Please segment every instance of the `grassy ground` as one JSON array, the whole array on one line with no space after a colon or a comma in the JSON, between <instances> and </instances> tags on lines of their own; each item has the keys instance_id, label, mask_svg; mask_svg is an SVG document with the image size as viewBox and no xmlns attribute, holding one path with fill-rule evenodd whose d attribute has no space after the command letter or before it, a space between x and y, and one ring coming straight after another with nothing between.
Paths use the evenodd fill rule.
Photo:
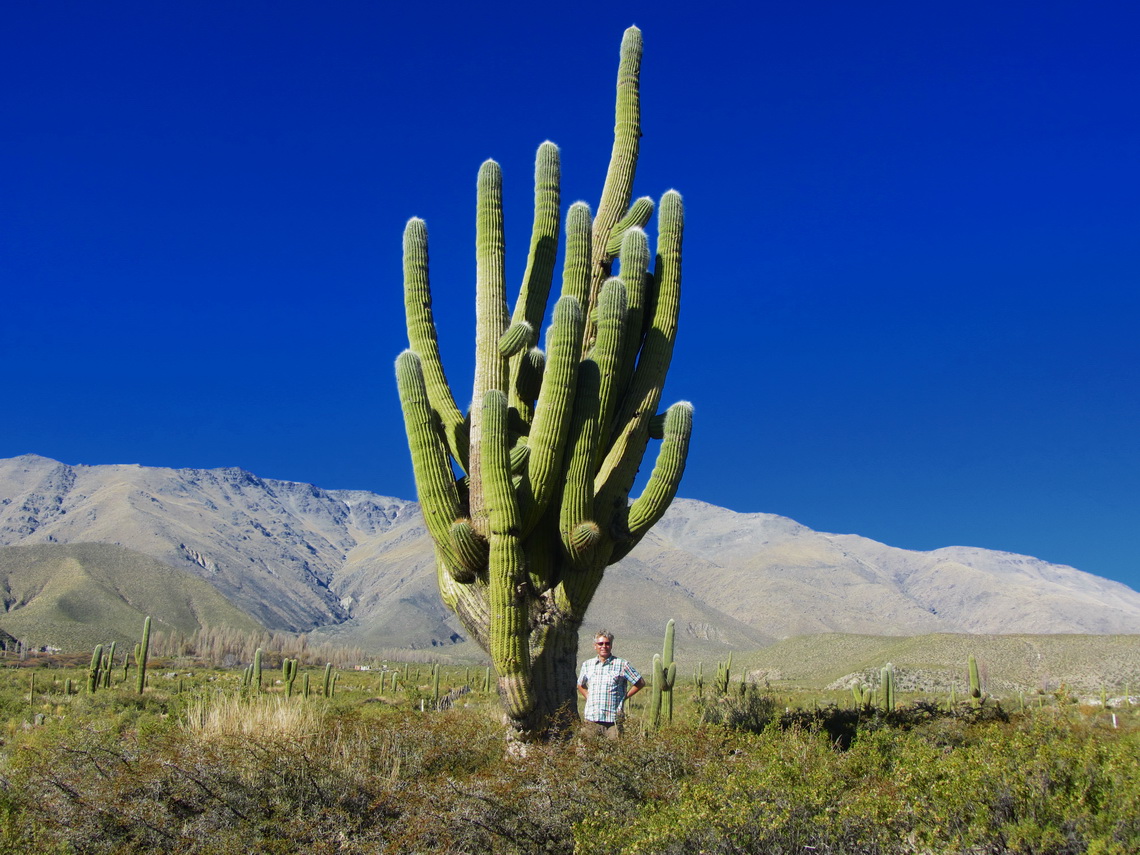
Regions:
<instances>
[{"instance_id":1,"label":"grassy ground","mask_svg":"<svg viewBox=\"0 0 1140 855\"><path fill-rule=\"evenodd\" d=\"M266 670L261 694L242 689L241 672L156 662L142 697L116 674L110 689L65 694L66 682L85 687L85 666L55 659L51 665L22 662L0 671L0 853L268 852L273 853L792 853L1128 853L1140 849L1140 706L1087 704L1063 689L1038 696L1022 712L1019 696L948 706L945 697L904 696L895 710L855 708L850 693L765 688L732 680L725 694L714 693L708 673L702 699L689 679L676 690L674 723L649 732L647 701L633 702L625 737L619 745L577 739L515 751L505 744L496 697L483 691L483 669L442 667L438 695L454 690L454 706L438 712L431 665L409 663L385 672L340 671L333 698L320 697L322 671L311 670L308 699L299 678L287 699L278 671Z\"/></svg>"}]
</instances>

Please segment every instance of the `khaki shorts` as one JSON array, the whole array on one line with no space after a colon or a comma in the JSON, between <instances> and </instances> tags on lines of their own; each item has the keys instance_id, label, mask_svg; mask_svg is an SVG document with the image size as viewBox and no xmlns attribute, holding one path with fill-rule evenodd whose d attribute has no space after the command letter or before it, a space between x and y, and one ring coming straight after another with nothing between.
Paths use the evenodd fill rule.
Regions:
<instances>
[{"instance_id":1,"label":"khaki shorts","mask_svg":"<svg viewBox=\"0 0 1140 855\"><path fill-rule=\"evenodd\" d=\"M589 721L583 721L581 730L584 735L595 737L600 737L613 740L620 738L623 728L621 722L610 723Z\"/></svg>"}]
</instances>

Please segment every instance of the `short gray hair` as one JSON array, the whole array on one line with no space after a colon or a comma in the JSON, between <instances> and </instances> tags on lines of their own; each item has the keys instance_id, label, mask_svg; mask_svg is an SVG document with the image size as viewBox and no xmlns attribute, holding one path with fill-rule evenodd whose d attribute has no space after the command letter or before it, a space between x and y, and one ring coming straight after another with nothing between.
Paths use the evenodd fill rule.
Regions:
<instances>
[{"instance_id":1,"label":"short gray hair","mask_svg":"<svg viewBox=\"0 0 1140 855\"><path fill-rule=\"evenodd\" d=\"M612 644L614 638L614 634L604 629L595 633L594 638L595 642L600 638L604 638Z\"/></svg>"}]
</instances>

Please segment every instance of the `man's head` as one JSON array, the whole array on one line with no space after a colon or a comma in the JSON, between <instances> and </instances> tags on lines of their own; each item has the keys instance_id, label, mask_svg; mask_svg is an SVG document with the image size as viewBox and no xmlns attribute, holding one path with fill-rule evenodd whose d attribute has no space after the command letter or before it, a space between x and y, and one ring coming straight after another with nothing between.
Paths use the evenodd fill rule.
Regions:
<instances>
[{"instance_id":1,"label":"man's head","mask_svg":"<svg viewBox=\"0 0 1140 855\"><path fill-rule=\"evenodd\" d=\"M603 659L607 658L612 654L613 634L605 630L596 633L594 643L598 656Z\"/></svg>"}]
</instances>

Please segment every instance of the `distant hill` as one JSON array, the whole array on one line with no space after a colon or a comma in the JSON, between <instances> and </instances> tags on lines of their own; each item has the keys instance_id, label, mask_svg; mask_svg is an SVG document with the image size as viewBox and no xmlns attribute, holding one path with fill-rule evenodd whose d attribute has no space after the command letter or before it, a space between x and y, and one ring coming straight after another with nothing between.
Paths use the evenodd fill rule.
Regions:
<instances>
[{"instance_id":1,"label":"distant hill","mask_svg":"<svg viewBox=\"0 0 1140 855\"><path fill-rule=\"evenodd\" d=\"M114 640L125 644L137 642L145 617L151 615L154 630L188 635L205 626L229 626L246 631L258 631L263 628L204 581L140 553L110 544L87 543L0 547L0 590L4 599L0 623L8 633L37 647L47 644L70 650L83 649Z\"/></svg>"},{"instance_id":2,"label":"distant hill","mask_svg":"<svg viewBox=\"0 0 1140 855\"><path fill-rule=\"evenodd\" d=\"M181 470L132 466L70 466L32 454L0 461L0 544L14 546L91 543L115 544L208 583L230 603L268 629L318 631L344 643L370 648L463 648L463 631L436 593L432 550L416 503L360 491L327 490L305 484L261 478L239 469ZM965 547L919 552L897 549L854 535L823 534L773 514L743 514L681 498L632 554L608 571L586 624L616 631L622 651L649 650L659 642L665 620L676 618L681 642L702 658L713 659L731 649L753 650L791 636L838 632L906 636L934 633L1140 633L1140 594L1119 583L1026 556ZM0 628L11 631L12 611L0 616Z\"/></svg>"}]
</instances>

